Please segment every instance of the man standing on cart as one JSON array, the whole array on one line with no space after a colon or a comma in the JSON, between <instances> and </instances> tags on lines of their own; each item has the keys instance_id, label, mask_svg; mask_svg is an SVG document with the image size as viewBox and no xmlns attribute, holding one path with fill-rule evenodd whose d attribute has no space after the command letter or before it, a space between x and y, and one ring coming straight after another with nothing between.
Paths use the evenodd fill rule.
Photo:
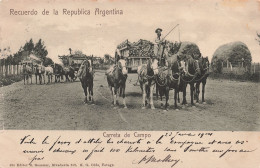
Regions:
<instances>
[{"instance_id":1,"label":"man standing on cart","mask_svg":"<svg viewBox=\"0 0 260 168\"><path fill-rule=\"evenodd\" d=\"M161 34L162 30L161 28L157 28L155 31L155 32L157 35L156 40L155 38L154 49L154 53L155 57L157 57L159 61L159 66L165 66L165 57L163 55L165 44L165 43L164 39L161 38Z\"/></svg>"}]
</instances>

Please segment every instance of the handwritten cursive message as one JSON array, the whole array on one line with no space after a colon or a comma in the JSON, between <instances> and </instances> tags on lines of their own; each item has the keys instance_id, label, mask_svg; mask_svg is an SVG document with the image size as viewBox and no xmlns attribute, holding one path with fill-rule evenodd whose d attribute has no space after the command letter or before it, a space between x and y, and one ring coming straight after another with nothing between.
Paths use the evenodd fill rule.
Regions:
<instances>
[{"instance_id":1,"label":"handwritten cursive message","mask_svg":"<svg viewBox=\"0 0 260 168\"><path fill-rule=\"evenodd\" d=\"M248 156L253 155L258 149L245 137L229 136L225 137L221 136L214 132L160 132L160 134L151 132L105 132L98 132L92 135L89 132L85 135L84 133L71 136L67 134L45 135L37 136L33 134L27 134L20 137L18 141L20 152L28 158L28 161L23 163L14 163L10 164L10 167L32 166L51 167L74 167L118 167L119 160L129 164L131 167L155 167L159 166L164 167L181 167L188 163L191 158L200 157L209 157L215 160L225 161L225 159L240 156ZM56 159L52 161L52 158L61 158L63 161L58 164ZM229 135L237 134L233 132L229 132Z\"/></svg>"}]
</instances>

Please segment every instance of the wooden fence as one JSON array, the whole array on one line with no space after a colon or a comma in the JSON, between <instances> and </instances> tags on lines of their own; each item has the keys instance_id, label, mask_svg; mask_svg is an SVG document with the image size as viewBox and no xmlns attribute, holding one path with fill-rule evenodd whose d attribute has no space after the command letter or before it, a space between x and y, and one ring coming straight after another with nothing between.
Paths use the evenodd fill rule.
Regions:
<instances>
[{"instance_id":1,"label":"wooden fence","mask_svg":"<svg viewBox=\"0 0 260 168\"><path fill-rule=\"evenodd\" d=\"M242 75L246 73L254 74L259 73L260 73L260 63L252 63L251 66L244 65L244 63L239 61L237 65L233 65L228 61L226 62L222 62L222 73L227 74L231 74ZM212 72L213 70L214 72L214 69L218 67L214 66L210 68Z\"/></svg>"},{"instance_id":2,"label":"wooden fence","mask_svg":"<svg viewBox=\"0 0 260 168\"><path fill-rule=\"evenodd\" d=\"M11 75L15 75L22 74L23 70L23 69L22 65L1 65L0 68L0 75L4 76Z\"/></svg>"}]
</instances>

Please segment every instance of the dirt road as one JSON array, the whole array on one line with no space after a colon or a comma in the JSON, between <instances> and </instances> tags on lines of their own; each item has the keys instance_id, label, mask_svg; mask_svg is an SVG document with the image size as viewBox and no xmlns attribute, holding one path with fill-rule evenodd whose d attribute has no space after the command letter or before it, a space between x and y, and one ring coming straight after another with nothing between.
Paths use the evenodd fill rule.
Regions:
<instances>
[{"instance_id":1,"label":"dirt road","mask_svg":"<svg viewBox=\"0 0 260 168\"><path fill-rule=\"evenodd\" d=\"M117 109L111 108L111 96L105 77L104 72L99 71L95 73L94 92L95 105L87 105L83 103L84 96L82 87L79 81L71 83L54 83L47 85L36 85L35 82L31 85L23 85L22 81L14 84L0 88L0 125L4 125L5 129L27 130L31 129L36 130L129 130L180 130L235 131L260 131L259 83L229 81L227 80L215 80L209 79L206 88L206 104L196 104L196 107L186 106L179 105L180 111L173 110L173 90L170 94L170 111L164 112L160 107L160 102L155 100L155 110L148 109L142 110L141 107L142 97L140 87L132 85L136 82L137 74L129 74L126 91L128 109L124 109L122 105ZM187 100L190 104L190 96L187 92Z\"/></svg>"}]
</instances>

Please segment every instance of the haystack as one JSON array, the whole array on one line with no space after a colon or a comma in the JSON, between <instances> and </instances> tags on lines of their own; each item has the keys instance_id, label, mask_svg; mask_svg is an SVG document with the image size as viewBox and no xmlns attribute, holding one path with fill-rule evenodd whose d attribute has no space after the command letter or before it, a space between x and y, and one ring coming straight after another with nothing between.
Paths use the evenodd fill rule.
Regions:
<instances>
[{"instance_id":1,"label":"haystack","mask_svg":"<svg viewBox=\"0 0 260 168\"><path fill-rule=\"evenodd\" d=\"M213 64L217 64L217 62L221 61L225 63L227 62L227 59L233 66L237 65L241 62L245 62L244 63L245 66L250 65L252 60L251 53L248 48L247 45L242 42L238 41L237 42L233 42L222 45L216 50L214 54L213 53L212 62Z\"/></svg>"}]
</instances>

